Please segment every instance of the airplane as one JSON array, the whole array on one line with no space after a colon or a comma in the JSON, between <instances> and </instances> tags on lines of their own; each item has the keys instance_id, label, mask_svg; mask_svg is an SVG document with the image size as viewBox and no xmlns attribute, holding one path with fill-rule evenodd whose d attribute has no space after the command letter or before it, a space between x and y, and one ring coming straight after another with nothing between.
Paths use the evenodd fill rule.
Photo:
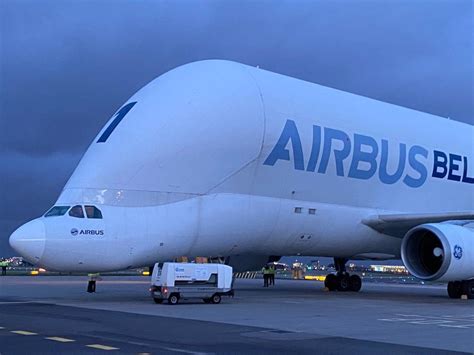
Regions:
<instances>
[{"instance_id":1,"label":"airplane","mask_svg":"<svg viewBox=\"0 0 474 355\"><path fill-rule=\"evenodd\" d=\"M330 290L359 291L362 283L360 276L348 274L345 266L348 260L374 260L401 259L410 273L421 280L448 281L448 295L454 299L474 289L474 131L471 125L337 90L231 61L205 60L180 66L158 77L136 93L114 114L92 142L53 206L44 215L21 226L9 238L11 246L27 260L45 268L64 271L101 272L141 267L183 256L210 256L224 259L237 270L248 270L287 255L325 256L334 258L337 273L326 276L325 286Z\"/></svg>"}]
</instances>

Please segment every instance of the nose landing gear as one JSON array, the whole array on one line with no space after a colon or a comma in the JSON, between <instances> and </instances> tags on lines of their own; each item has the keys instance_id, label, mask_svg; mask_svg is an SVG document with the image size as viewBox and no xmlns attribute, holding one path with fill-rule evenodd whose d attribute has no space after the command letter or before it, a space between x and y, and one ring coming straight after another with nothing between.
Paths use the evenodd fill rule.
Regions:
<instances>
[{"instance_id":1,"label":"nose landing gear","mask_svg":"<svg viewBox=\"0 0 474 355\"><path fill-rule=\"evenodd\" d=\"M357 275L350 275L346 270L345 264L347 263L348 259L344 258L334 258L334 262L336 270L336 274L327 274L325 281L325 287L332 291L338 290L343 292L348 291L352 291L356 292L360 291L362 284L361 278Z\"/></svg>"}]
</instances>

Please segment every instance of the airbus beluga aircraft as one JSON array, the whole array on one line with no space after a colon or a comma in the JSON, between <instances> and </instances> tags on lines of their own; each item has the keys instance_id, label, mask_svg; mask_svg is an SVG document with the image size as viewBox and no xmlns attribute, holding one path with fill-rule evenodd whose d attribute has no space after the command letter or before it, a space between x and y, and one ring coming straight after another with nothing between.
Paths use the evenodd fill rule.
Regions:
<instances>
[{"instance_id":1,"label":"airbus beluga aircraft","mask_svg":"<svg viewBox=\"0 0 474 355\"><path fill-rule=\"evenodd\" d=\"M360 277L346 273L345 264L348 260L401 258L410 273L422 280L446 280L450 297L458 297L474 285L474 245L474 133L473 126L314 84L234 62L210 60L184 65L162 75L137 92L113 116L94 140L70 178L54 206L43 216L23 225L10 236L10 245L28 260L51 270L100 272L146 266L185 255L222 257L239 269L253 268L285 254L334 257L337 273L327 276L326 285L331 290L360 290Z\"/></svg>"}]
</instances>

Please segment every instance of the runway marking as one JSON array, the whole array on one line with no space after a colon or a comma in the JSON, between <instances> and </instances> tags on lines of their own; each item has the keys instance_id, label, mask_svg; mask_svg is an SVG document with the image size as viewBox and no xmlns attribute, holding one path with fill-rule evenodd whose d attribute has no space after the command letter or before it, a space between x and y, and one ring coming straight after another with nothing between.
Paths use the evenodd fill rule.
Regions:
<instances>
[{"instance_id":1,"label":"runway marking","mask_svg":"<svg viewBox=\"0 0 474 355\"><path fill-rule=\"evenodd\" d=\"M171 351L185 353L190 354L201 355L210 354L208 353L198 352L182 349L167 347L163 347L161 348L167 350Z\"/></svg>"},{"instance_id":2,"label":"runway marking","mask_svg":"<svg viewBox=\"0 0 474 355\"><path fill-rule=\"evenodd\" d=\"M119 350L119 348L109 346L98 344L90 344L85 346L87 346L88 347L103 350L109 351L114 350Z\"/></svg>"},{"instance_id":3,"label":"runway marking","mask_svg":"<svg viewBox=\"0 0 474 355\"><path fill-rule=\"evenodd\" d=\"M39 301L19 301L3 302L4 301L0 302L0 304L6 305L9 304L20 304L35 303L39 303Z\"/></svg>"},{"instance_id":4,"label":"runway marking","mask_svg":"<svg viewBox=\"0 0 474 355\"><path fill-rule=\"evenodd\" d=\"M465 329L469 329L474 327L474 322L473 324L474 316L457 316L449 315L431 316L427 316L411 314L395 314L396 317L390 318L386 318L378 319L379 321L396 322L404 322L409 324L420 325L432 325L449 328Z\"/></svg>"},{"instance_id":5,"label":"runway marking","mask_svg":"<svg viewBox=\"0 0 474 355\"><path fill-rule=\"evenodd\" d=\"M468 329L472 327L474 327L474 323L472 324L455 325L440 324L439 326L453 328Z\"/></svg>"},{"instance_id":6,"label":"runway marking","mask_svg":"<svg viewBox=\"0 0 474 355\"><path fill-rule=\"evenodd\" d=\"M59 342L66 343L71 342L75 342L75 340L61 337L45 337L45 339Z\"/></svg>"},{"instance_id":7,"label":"runway marking","mask_svg":"<svg viewBox=\"0 0 474 355\"><path fill-rule=\"evenodd\" d=\"M26 331L20 330L16 330L18 331L11 331L9 332L14 333L16 334L29 336L30 335L37 335L37 333Z\"/></svg>"},{"instance_id":8,"label":"runway marking","mask_svg":"<svg viewBox=\"0 0 474 355\"><path fill-rule=\"evenodd\" d=\"M5 328L0 326L0 330L6 329Z\"/></svg>"}]
</instances>

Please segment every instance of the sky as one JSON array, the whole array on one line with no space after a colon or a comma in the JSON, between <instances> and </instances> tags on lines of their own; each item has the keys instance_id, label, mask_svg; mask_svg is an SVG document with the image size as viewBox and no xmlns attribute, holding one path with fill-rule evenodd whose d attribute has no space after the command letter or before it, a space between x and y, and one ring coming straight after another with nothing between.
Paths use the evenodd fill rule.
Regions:
<instances>
[{"instance_id":1,"label":"sky","mask_svg":"<svg viewBox=\"0 0 474 355\"><path fill-rule=\"evenodd\" d=\"M44 213L55 201L89 144L113 113L135 92L154 78L179 65L203 59L227 59L403 106L474 124L473 70L473 2L468 0L307 1L216 1L64 0L48 1L0 0L0 257L14 255L8 244L8 237L16 227Z\"/></svg>"}]
</instances>

